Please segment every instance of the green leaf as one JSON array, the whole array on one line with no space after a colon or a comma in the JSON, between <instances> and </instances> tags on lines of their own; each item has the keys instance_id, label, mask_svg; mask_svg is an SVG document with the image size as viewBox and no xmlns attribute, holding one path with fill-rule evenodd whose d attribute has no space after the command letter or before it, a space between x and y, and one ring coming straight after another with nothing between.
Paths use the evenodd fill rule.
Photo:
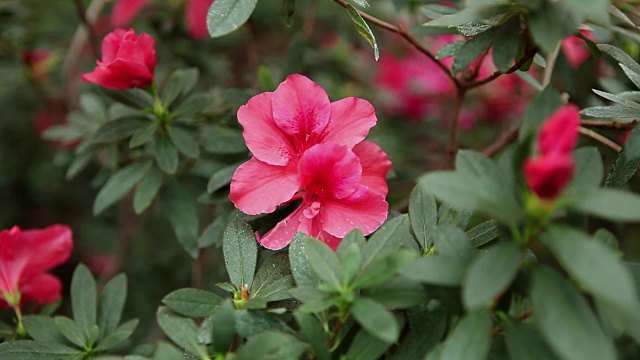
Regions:
<instances>
[{"instance_id":1,"label":"green leaf","mask_svg":"<svg viewBox=\"0 0 640 360\"><path fill-rule=\"evenodd\" d=\"M185 186L176 180L169 182L166 197L166 204L164 208L170 223L179 242L187 253L195 260L198 255L198 243L200 224L196 199L193 197Z\"/></svg>"},{"instance_id":2,"label":"green leaf","mask_svg":"<svg viewBox=\"0 0 640 360\"><path fill-rule=\"evenodd\" d=\"M151 166L149 170L136 188L133 204L134 208L136 214L140 214L146 210L151 204L161 188L163 180L162 172L155 166Z\"/></svg>"},{"instance_id":3,"label":"green leaf","mask_svg":"<svg viewBox=\"0 0 640 360\"><path fill-rule=\"evenodd\" d=\"M640 303L637 297L637 292L631 274L613 250L600 242L592 239L588 235L578 231L563 227L552 227L541 239L545 245L551 250L558 260L571 276L578 280L585 289L592 294L613 304L629 313L633 313L640 309Z\"/></svg>"},{"instance_id":4,"label":"green leaf","mask_svg":"<svg viewBox=\"0 0 640 360\"><path fill-rule=\"evenodd\" d=\"M437 205L434 196L420 183L418 183L413 190L410 196L409 209L409 214L412 230L423 249L427 248L433 243L432 236L438 221L437 212Z\"/></svg>"},{"instance_id":5,"label":"green leaf","mask_svg":"<svg viewBox=\"0 0 640 360\"><path fill-rule=\"evenodd\" d=\"M282 292L284 290L294 287L294 281L291 272L291 268L289 264L289 258L287 252L279 252L268 258L260 267L256 273L255 277L250 289L250 293L251 297L255 297L259 296L271 301L275 300L272 296Z\"/></svg>"},{"instance_id":6,"label":"green leaf","mask_svg":"<svg viewBox=\"0 0 640 360\"><path fill-rule=\"evenodd\" d=\"M336 255L325 243L311 237L305 238L305 248L311 267L318 276L336 289L341 289L341 283L340 264Z\"/></svg>"},{"instance_id":7,"label":"green leaf","mask_svg":"<svg viewBox=\"0 0 640 360\"><path fill-rule=\"evenodd\" d=\"M496 220L492 219L482 223L470 229L467 233L471 240L472 245L478 247L484 245L489 242L497 238L499 234L498 224Z\"/></svg>"},{"instance_id":8,"label":"green leaf","mask_svg":"<svg viewBox=\"0 0 640 360\"><path fill-rule=\"evenodd\" d=\"M55 321L52 317L40 315L28 315L23 317L23 324L27 332L31 338L40 342L64 344L67 341L57 329Z\"/></svg>"},{"instance_id":9,"label":"green leaf","mask_svg":"<svg viewBox=\"0 0 640 360\"><path fill-rule=\"evenodd\" d=\"M155 121L147 126L140 128L132 134L131 141L130 139L129 146L130 148L134 148L145 144L151 140L155 134L158 127L158 125Z\"/></svg>"},{"instance_id":10,"label":"green leaf","mask_svg":"<svg viewBox=\"0 0 640 360\"><path fill-rule=\"evenodd\" d=\"M289 27L293 24L293 16L296 10L296 5L295 0L281 0L281 4L280 13L286 26ZM266 91L272 91L276 88L269 89L264 90L266 89L261 88L261 90Z\"/></svg>"},{"instance_id":11,"label":"green leaf","mask_svg":"<svg viewBox=\"0 0 640 360\"><path fill-rule=\"evenodd\" d=\"M155 139L153 150L154 157L159 168L166 173L170 174L174 174L178 168L179 158L178 152L176 148L173 144L169 139L166 134L158 133Z\"/></svg>"},{"instance_id":12,"label":"green leaf","mask_svg":"<svg viewBox=\"0 0 640 360\"><path fill-rule=\"evenodd\" d=\"M75 321L83 332L88 336L92 327L96 325L97 309L97 292L96 283L89 269L85 266L81 264L75 268L71 282L71 301L73 316Z\"/></svg>"},{"instance_id":13,"label":"green leaf","mask_svg":"<svg viewBox=\"0 0 640 360\"><path fill-rule=\"evenodd\" d=\"M169 137L178 150L188 158L196 159L200 156L200 152L199 145L195 138L188 132L176 126L169 126L167 130Z\"/></svg>"},{"instance_id":14,"label":"green leaf","mask_svg":"<svg viewBox=\"0 0 640 360\"><path fill-rule=\"evenodd\" d=\"M453 27L491 18L497 15L504 13L510 7L502 5L487 5L483 6L479 6L469 7L450 15L445 15L424 24L424 26L437 27Z\"/></svg>"},{"instance_id":15,"label":"green leaf","mask_svg":"<svg viewBox=\"0 0 640 360\"><path fill-rule=\"evenodd\" d=\"M464 318L459 321L444 343L440 359L474 360L485 359L489 351L491 340L491 330L492 324L491 315L489 311L485 309L481 309L467 314Z\"/></svg>"},{"instance_id":16,"label":"green leaf","mask_svg":"<svg viewBox=\"0 0 640 360\"><path fill-rule=\"evenodd\" d=\"M57 329L65 338L78 347L83 348L88 345L87 339L87 335L72 319L62 316L58 316L54 318L55 325Z\"/></svg>"},{"instance_id":17,"label":"green leaf","mask_svg":"<svg viewBox=\"0 0 640 360\"><path fill-rule=\"evenodd\" d=\"M502 243L488 249L473 261L467 272L462 291L462 298L465 305L471 311L478 309L484 306L491 306L499 295L506 290L513 280L517 273L524 256L521 248L516 243Z\"/></svg>"},{"instance_id":18,"label":"green leaf","mask_svg":"<svg viewBox=\"0 0 640 360\"><path fill-rule=\"evenodd\" d=\"M182 348L194 354L208 354L205 348L198 340L198 329L193 320L182 317L170 311L168 308L162 306L158 308L156 316L158 324L165 334L175 343Z\"/></svg>"},{"instance_id":19,"label":"green leaf","mask_svg":"<svg viewBox=\"0 0 640 360\"><path fill-rule=\"evenodd\" d=\"M236 334L235 327L235 318L234 316L235 310L231 299L228 299L215 309L212 317L213 327L213 341L215 350L222 353L227 352L234 340Z\"/></svg>"},{"instance_id":20,"label":"green leaf","mask_svg":"<svg viewBox=\"0 0 640 360\"><path fill-rule=\"evenodd\" d=\"M251 228L241 217L236 215L230 220L224 233L223 242L223 248L225 264L231 282L239 288L243 286L250 286L253 282L257 259L257 244L254 233Z\"/></svg>"},{"instance_id":21,"label":"green leaf","mask_svg":"<svg viewBox=\"0 0 640 360\"><path fill-rule=\"evenodd\" d=\"M454 56L456 56L456 55L460 49L466 42L464 41L457 41L446 44L439 49L435 56L436 59L442 59Z\"/></svg>"},{"instance_id":22,"label":"green leaf","mask_svg":"<svg viewBox=\"0 0 640 360\"><path fill-rule=\"evenodd\" d=\"M591 90L596 94L604 98L613 102L636 110L636 111L640 111L640 104L634 101L630 100L618 95L606 92L595 89Z\"/></svg>"},{"instance_id":23,"label":"green leaf","mask_svg":"<svg viewBox=\"0 0 640 360\"><path fill-rule=\"evenodd\" d=\"M604 170L602 159L600 154L596 147L584 147L578 149L573 152L573 156L575 164L575 169L573 179L567 191L574 191L580 189L592 189L599 188L603 178Z\"/></svg>"},{"instance_id":24,"label":"green leaf","mask_svg":"<svg viewBox=\"0 0 640 360\"><path fill-rule=\"evenodd\" d=\"M237 154L246 153L248 150L241 132L238 129L226 126L215 125L213 126L207 126L201 129L204 148L209 152L213 154Z\"/></svg>"},{"instance_id":25,"label":"green leaf","mask_svg":"<svg viewBox=\"0 0 640 360\"><path fill-rule=\"evenodd\" d=\"M278 85L275 80L271 71L268 67L264 65L260 65L258 68L258 79L259 87L261 91L274 91ZM295 11L295 0L282 0L282 9L285 9L285 5L293 4ZM285 17L283 13L284 21L290 21L290 17Z\"/></svg>"},{"instance_id":26,"label":"green leaf","mask_svg":"<svg viewBox=\"0 0 640 360\"><path fill-rule=\"evenodd\" d=\"M223 300L217 295L211 292L193 288L185 288L173 291L162 299L162 302L172 310L181 315L189 317L205 317L210 316L217 307Z\"/></svg>"},{"instance_id":27,"label":"green leaf","mask_svg":"<svg viewBox=\"0 0 640 360\"><path fill-rule=\"evenodd\" d=\"M449 204L445 202L441 204L440 208L438 210L438 225L449 225L457 227L463 230L465 230L472 215L474 211L465 210L454 207Z\"/></svg>"},{"instance_id":28,"label":"green leaf","mask_svg":"<svg viewBox=\"0 0 640 360\"><path fill-rule=\"evenodd\" d=\"M435 285L453 286L457 286L461 284L469 264L468 258L452 258L441 256L433 255L422 258L416 260L407 266L402 271L402 275L408 278L422 282Z\"/></svg>"},{"instance_id":29,"label":"green leaf","mask_svg":"<svg viewBox=\"0 0 640 360\"><path fill-rule=\"evenodd\" d=\"M640 197L630 192L613 189L594 189L589 191L577 192L566 199L568 206L578 211L613 221L640 221Z\"/></svg>"},{"instance_id":30,"label":"green leaf","mask_svg":"<svg viewBox=\"0 0 640 360\"><path fill-rule=\"evenodd\" d=\"M407 315L410 329L408 333L404 335L392 359L396 360L409 359L424 359L427 352L434 348L443 337L447 329L448 324L447 321L448 314L443 305L433 309L433 307L423 303L424 304L407 309Z\"/></svg>"},{"instance_id":31,"label":"green leaf","mask_svg":"<svg viewBox=\"0 0 640 360\"><path fill-rule=\"evenodd\" d=\"M162 103L164 107L169 108L173 103L181 94L183 95L191 91L196 84L199 76L199 72L197 68L191 68L187 69L179 69L172 72L162 92Z\"/></svg>"},{"instance_id":32,"label":"green leaf","mask_svg":"<svg viewBox=\"0 0 640 360\"><path fill-rule=\"evenodd\" d=\"M216 191L230 183L232 177L237 168L243 163L239 162L225 167L215 172L210 179L207 185L207 192L212 193Z\"/></svg>"},{"instance_id":33,"label":"green leaf","mask_svg":"<svg viewBox=\"0 0 640 360\"><path fill-rule=\"evenodd\" d=\"M138 116L134 117L127 117L108 122L99 128L90 141L94 144L103 144L114 143L129 137L137 131L146 127L149 125L149 121L142 119Z\"/></svg>"},{"instance_id":34,"label":"green leaf","mask_svg":"<svg viewBox=\"0 0 640 360\"><path fill-rule=\"evenodd\" d=\"M77 154L76 157L70 165L66 173L65 179L68 181L73 179L83 170L90 164L93 159L93 152L86 152L81 154Z\"/></svg>"},{"instance_id":35,"label":"green leaf","mask_svg":"<svg viewBox=\"0 0 640 360\"><path fill-rule=\"evenodd\" d=\"M526 139L535 136L542 124L552 113L563 105L563 102L560 93L551 86L547 86L534 100L527 108L524 115L519 137L520 142L522 142Z\"/></svg>"},{"instance_id":36,"label":"green leaf","mask_svg":"<svg viewBox=\"0 0 640 360\"><path fill-rule=\"evenodd\" d=\"M246 22L254 10L258 0L216 0L211 6L208 12L207 19L207 25L209 33L212 37L220 37L234 31Z\"/></svg>"},{"instance_id":37,"label":"green leaf","mask_svg":"<svg viewBox=\"0 0 640 360\"><path fill-rule=\"evenodd\" d=\"M101 338L112 333L120 322L123 308L127 295L127 278L125 274L118 274L107 283L102 291L98 305L97 316L97 323L100 330L100 338Z\"/></svg>"},{"instance_id":38,"label":"green leaf","mask_svg":"<svg viewBox=\"0 0 640 360\"><path fill-rule=\"evenodd\" d=\"M353 304L351 310L354 317L361 326L374 337L387 343L394 343L398 338L400 329L392 313L387 310L381 305L373 300L363 297L359 297Z\"/></svg>"},{"instance_id":39,"label":"green leaf","mask_svg":"<svg viewBox=\"0 0 640 360\"><path fill-rule=\"evenodd\" d=\"M392 344L392 343L381 341L366 331L359 331L351 343L345 357L347 359L360 360L379 359Z\"/></svg>"},{"instance_id":40,"label":"green leaf","mask_svg":"<svg viewBox=\"0 0 640 360\"><path fill-rule=\"evenodd\" d=\"M355 228L346 235L342 240L336 249L336 253L341 261L344 256L347 249L352 244L356 244L359 249L363 249L366 244L366 239L362 232L359 228Z\"/></svg>"},{"instance_id":41,"label":"green leaf","mask_svg":"<svg viewBox=\"0 0 640 360\"><path fill-rule=\"evenodd\" d=\"M374 35L367 23L366 23L362 17L354 7L348 4L346 6L346 10L349 16L355 25L358 32L366 41L370 44L374 51L374 58L377 62L380 56L378 46Z\"/></svg>"},{"instance_id":42,"label":"green leaf","mask_svg":"<svg viewBox=\"0 0 640 360\"><path fill-rule=\"evenodd\" d=\"M494 27L475 36L470 40L464 43L457 52L452 65L452 71L453 75L456 75L466 68L492 44L496 37L497 32Z\"/></svg>"},{"instance_id":43,"label":"green leaf","mask_svg":"<svg viewBox=\"0 0 640 360\"><path fill-rule=\"evenodd\" d=\"M536 322L541 334L549 345L564 359L589 360L607 360L616 358L615 351L611 341L603 332L595 316L583 296L566 280L558 273L549 269L543 268L534 270L531 293Z\"/></svg>"},{"instance_id":44,"label":"green leaf","mask_svg":"<svg viewBox=\"0 0 640 360\"><path fill-rule=\"evenodd\" d=\"M266 331L274 330L294 334L293 330L283 322L278 319L272 314L260 311L255 311L243 309L235 311L235 323L236 331L240 336L248 338Z\"/></svg>"},{"instance_id":45,"label":"green leaf","mask_svg":"<svg viewBox=\"0 0 640 360\"><path fill-rule=\"evenodd\" d=\"M609 44L597 44L598 49L613 57L617 61L625 66L634 73L640 75L640 65L629 55L621 49Z\"/></svg>"},{"instance_id":46,"label":"green leaf","mask_svg":"<svg viewBox=\"0 0 640 360\"><path fill-rule=\"evenodd\" d=\"M5 360L49 360L53 359L60 360L80 360L84 358L84 353L80 350L71 348L61 344L40 342L28 340L30 341L19 341L7 342L0 344L0 357Z\"/></svg>"},{"instance_id":47,"label":"green leaf","mask_svg":"<svg viewBox=\"0 0 640 360\"><path fill-rule=\"evenodd\" d=\"M540 333L534 328L529 325L521 323L514 323L509 321L505 323L505 338L508 351L512 359L525 360L537 360L541 359L550 360L556 360L559 358L549 348L542 338Z\"/></svg>"},{"instance_id":48,"label":"green leaf","mask_svg":"<svg viewBox=\"0 0 640 360\"><path fill-rule=\"evenodd\" d=\"M635 126L628 138L609 173L605 183L605 187L620 188L626 184L636 172L640 164L640 126Z\"/></svg>"},{"instance_id":49,"label":"green leaf","mask_svg":"<svg viewBox=\"0 0 640 360\"><path fill-rule=\"evenodd\" d=\"M361 294L381 304L388 309L404 309L424 303L428 297L428 293L423 286L421 286L419 281L413 280L403 276L396 276L390 280L376 286L365 289Z\"/></svg>"},{"instance_id":50,"label":"green leaf","mask_svg":"<svg viewBox=\"0 0 640 360\"><path fill-rule=\"evenodd\" d=\"M307 255L306 246L306 240L309 236L301 232L295 234L289 247L289 259L293 276L298 287L309 286L314 286L319 284L319 279L312 269L310 263L310 261Z\"/></svg>"},{"instance_id":51,"label":"green leaf","mask_svg":"<svg viewBox=\"0 0 640 360\"><path fill-rule=\"evenodd\" d=\"M128 321L118 327L98 344L94 351L99 352L105 351L116 347L120 345L130 338L133 333L137 327L139 322L136 318L132 320Z\"/></svg>"},{"instance_id":52,"label":"green leaf","mask_svg":"<svg viewBox=\"0 0 640 360\"><path fill-rule=\"evenodd\" d=\"M104 210L118 201L134 187L144 176L151 166L152 162L150 161L146 161L142 162L135 162L119 170L110 177L97 195L93 207L93 212L95 216L99 215Z\"/></svg>"},{"instance_id":53,"label":"green leaf","mask_svg":"<svg viewBox=\"0 0 640 360\"><path fill-rule=\"evenodd\" d=\"M104 88L100 88L101 91L111 98L116 101L130 106L136 109L152 108L154 103L153 97L147 92L139 88L137 88L126 90L113 90Z\"/></svg>"},{"instance_id":54,"label":"green leaf","mask_svg":"<svg viewBox=\"0 0 640 360\"><path fill-rule=\"evenodd\" d=\"M213 98L211 94L205 93L197 93L190 96L180 103L173 112L173 115L178 118L183 117L190 117L201 114L211 103Z\"/></svg>"},{"instance_id":55,"label":"green leaf","mask_svg":"<svg viewBox=\"0 0 640 360\"><path fill-rule=\"evenodd\" d=\"M470 151L460 150L456 159L456 172L442 171L432 172L422 176L419 181L424 187L429 189L438 198L460 208L482 212L512 225L518 223L524 215L521 207L516 201L513 184L491 160L477 153Z\"/></svg>"},{"instance_id":56,"label":"green leaf","mask_svg":"<svg viewBox=\"0 0 640 360\"><path fill-rule=\"evenodd\" d=\"M236 360L256 360L256 354L259 354L260 359L269 360L293 360L300 359L301 355L309 349L309 345L302 342L292 335L276 331L265 331L250 338L245 345L236 352Z\"/></svg>"},{"instance_id":57,"label":"green leaf","mask_svg":"<svg viewBox=\"0 0 640 360\"><path fill-rule=\"evenodd\" d=\"M515 59L518 55L522 44L523 39L520 27L520 22L515 16L514 19L499 28L493 43L492 54L493 61L499 71L504 73L508 71L513 64Z\"/></svg>"},{"instance_id":58,"label":"green leaf","mask_svg":"<svg viewBox=\"0 0 640 360\"><path fill-rule=\"evenodd\" d=\"M471 245L471 241L467 234L462 230L456 227L450 226L438 226L434 234L434 243L438 254L445 257L467 259L473 256L478 251Z\"/></svg>"},{"instance_id":59,"label":"green leaf","mask_svg":"<svg viewBox=\"0 0 640 360\"><path fill-rule=\"evenodd\" d=\"M228 221L229 213L225 212L220 214L202 233L198 241L198 248L205 248L213 245L219 242L223 237L224 230Z\"/></svg>"},{"instance_id":60,"label":"green leaf","mask_svg":"<svg viewBox=\"0 0 640 360\"><path fill-rule=\"evenodd\" d=\"M384 257L398 249L403 244L404 240L410 237L410 227L408 214L404 214L387 221L371 236L362 250L362 260L361 271L366 272L369 265L375 261Z\"/></svg>"},{"instance_id":61,"label":"green leaf","mask_svg":"<svg viewBox=\"0 0 640 360\"><path fill-rule=\"evenodd\" d=\"M331 358L327 342L329 339L327 333L323 330L322 325L315 316L299 312L294 312L294 316L307 341L311 346L316 357L320 360L330 360Z\"/></svg>"},{"instance_id":62,"label":"green leaf","mask_svg":"<svg viewBox=\"0 0 640 360\"><path fill-rule=\"evenodd\" d=\"M551 54L562 40L576 32L577 29L583 19L577 19L575 13L571 13L565 6L564 2L554 1L543 1L536 9L530 12L530 30L535 42L539 45L546 54Z\"/></svg>"},{"instance_id":63,"label":"green leaf","mask_svg":"<svg viewBox=\"0 0 640 360\"><path fill-rule=\"evenodd\" d=\"M417 257L416 253L407 249L400 249L382 258L378 258L359 274L352 283L352 287L362 289L378 285L388 281L395 277L400 271L403 268Z\"/></svg>"}]
</instances>

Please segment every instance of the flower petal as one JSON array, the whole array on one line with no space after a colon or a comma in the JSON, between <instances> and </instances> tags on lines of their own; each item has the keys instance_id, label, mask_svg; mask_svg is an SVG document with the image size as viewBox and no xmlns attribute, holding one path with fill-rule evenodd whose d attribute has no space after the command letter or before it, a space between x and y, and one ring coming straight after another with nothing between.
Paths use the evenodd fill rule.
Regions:
<instances>
[{"instance_id":1,"label":"flower petal","mask_svg":"<svg viewBox=\"0 0 640 360\"><path fill-rule=\"evenodd\" d=\"M265 163L253 157L236 169L231 181L229 198L239 210L247 214L256 214L273 212L277 206L290 200L295 193L300 189L299 184L299 177L295 164L286 166L276 166Z\"/></svg>"},{"instance_id":2,"label":"flower petal","mask_svg":"<svg viewBox=\"0 0 640 360\"><path fill-rule=\"evenodd\" d=\"M272 95L273 118L278 127L287 134L293 137L296 142L296 147L300 154L309 147L319 142L320 138L328 123L331 115L331 105L327 94L320 86L306 77L298 74L294 74L287 77L285 81L279 85Z\"/></svg>"},{"instance_id":3,"label":"flower petal","mask_svg":"<svg viewBox=\"0 0 640 360\"><path fill-rule=\"evenodd\" d=\"M376 230L386 220L388 213L388 204L382 195L374 193L365 186L361 186L349 197L342 199L325 199L322 204L322 208L319 215L323 226L323 230L332 235L339 238L344 238L348 232L358 227L366 236Z\"/></svg>"},{"instance_id":4,"label":"flower petal","mask_svg":"<svg viewBox=\"0 0 640 360\"><path fill-rule=\"evenodd\" d=\"M388 192L388 186L386 180L387 174L391 168L392 164L387 155L378 145L372 142L364 141L355 146L352 151L358 156L362 169L362 173L361 184L367 186L372 191L383 196L386 196Z\"/></svg>"},{"instance_id":5,"label":"flower petal","mask_svg":"<svg viewBox=\"0 0 640 360\"><path fill-rule=\"evenodd\" d=\"M256 233L258 242L264 247L273 250L279 250L290 244L293 237L300 229L301 221L305 220L305 228L309 230L310 226L309 225L310 221L303 214L309 205L303 204L274 227L262 236Z\"/></svg>"},{"instance_id":6,"label":"flower petal","mask_svg":"<svg viewBox=\"0 0 640 360\"><path fill-rule=\"evenodd\" d=\"M37 275L28 282L24 284L20 284L21 298L21 304L27 304L33 302L40 304L52 303L60 299L62 286L61 281L53 275L46 273L42 273Z\"/></svg>"},{"instance_id":7,"label":"flower petal","mask_svg":"<svg viewBox=\"0 0 640 360\"><path fill-rule=\"evenodd\" d=\"M261 161L273 165L279 165L284 166L295 156L295 152L285 133L283 133L273 120L271 104L272 93L266 92L253 97L244 105L239 108L237 115L239 123L244 127L243 136L247 146L254 156Z\"/></svg>"},{"instance_id":8,"label":"flower petal","mask_svg":"<svg viewBox=\"0 0 640 360\"><path fill-rule=\"evenodd\" d=\"M21 237L21 244L15 246L17 251L28 260L27 265L22 275L21 281L26 280L38 274L48 270L67 261L71 254L73 248L72 233L71 229L67 226L63 225L53 225L43 229L23 230L20 235Z\"/></svg>"},{"instance_id":9,"label":"flower petal","mask_svg":"<svg viewBox=\"0 0 640 360\"><path fill-rule=\"evenodd\" d=\"M300 185L305 188L305 196L316 195L320 198L330 197L339 199L344 198L352 194L360 185L362 170L358 157L345 146L334 143L326 143L316 145L308 149L301 158L298 166L298 170L300 175Z\"/></svg>"},{"instance_id":10,"label":"flower petal","mask_svg":"<svg viewBox=\"0 0 640 360\"><path fill-rule=\"evenodd\" d=\"M331 118L325 132L323 142L334 142L352 148L366 137L372 127L376 124L377 120L373 106L366 100L355 97L349 97L331 103Z\"/></svg>"},{"instance_id":11,"label":"flower petal","mask_svg":"<svg viewBox=\"0 0 640 360\"><path fill-rule=\"evenodd\" d=\"M526 182L530 190L542 199L555 199L566 187L571 180L574 172L574 163L571 155L567 155L555 153L528 159L524 162L523 168Z\"/></svg>"},{"instance_id":12,"label":"flower petal","mask_svg":"<svg viewBox=\"0 0 640 360\"><path fill-rule=\"evenodd\" d=\"M576 146L579 135L578 129L580 124L580 116L578 107L572 104L564 106L552 113L541 127L538 142L540 154L545 155L554 152L565 154L570 154Z\"/></svg>"},{"instance_id":13,"label":"flower petal","mask_svg":"<svg viewBox=\"0 0 640 360\"><path fill-rule=\"evenodd\" d=\"M110 17L110 21L113 26L118 28L120 27L124 27L130 24L140 12L151 0L118 0L114 5Z\"/></svg>"},{"instance_id":14,"label":"flower petal","mask_svg":"<svg viewBox=\"0 0 640 360\"><path fill-rule=\"evenodd\" d=\"M185 11L185 21L188 33L193 38L197 40L203 39L209 35L206 20L208 11L214 0L190 0L187 4Z\"/></svg>"},{"instance_id":15,"label":"flower petal","mask_svg":"<svg viewBox=\"0 0 640 360\"><path fill-rule=\"evenodd\" d=\"M99 66L93 71L82 75L81 79L86 82L90 82L107 88L121 90L133 88L134 86L126 80L114 75L111 71L105 68Z\"/></svg>"}]
</instances>

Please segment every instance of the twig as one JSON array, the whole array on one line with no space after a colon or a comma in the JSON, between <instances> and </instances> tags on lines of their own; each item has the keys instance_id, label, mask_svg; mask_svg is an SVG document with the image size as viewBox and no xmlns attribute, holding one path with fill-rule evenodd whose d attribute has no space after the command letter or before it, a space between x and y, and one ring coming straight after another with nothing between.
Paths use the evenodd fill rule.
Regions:
<instances>
[{"instance_id":1,"label":"twig","mask_svg":"<svg viewBox=\"0 0 640 360\"><path fill-rule=\"evenodd\" d=\"M581 126L579 129L580 134L591 138L597 141L610 148L616 152L620 152L623 148L617 144L609 139L592 130L585 128Z\"/></svg>"},{"instance_id":2,"label":"twig","mask_svg":"<svg viewBox=\"0 0 640 360\"><path fill-rule=\"evenodd\" d=\"M100 57L100 42L94 29L92 22L89 21L87 17L87 11L84 5L83 0L74 0L75 7L78 14L78 16L88 32L90 45L95 57L98 58Z\"/></svg>"},{"instance_id":3,"label":"twig","mask_svg":"<svg viewBox=\"0 0 640 360\"><path fill-rule=\"evenodd\" d=\"M428 49L404 27L401 25L393 25L370 15L357 9L356 10L364 20L374 24L379 27L398 34L416 49L428 57L437 64L444 73L450 78L457 88L461 87L460 81L453 76L445 64L438 60L432 52ZM346 9L350 5L343 0L333 0Z\"/></svg>"},{"instance_id":4,"label":"twig","mask_svg":"<svg viewBox=\"0 0 640 360\"><path fill-rule=\"evenodd\" d=\"M543 88L548 86L551 80L552 75L559 52L561 46L561 42L558 42L553 52L549 54L546 60L546 67L543 76L541 84Z\"/></svg>"},{"instance_id":5,"label":"twig","mask_svg":"<svg viewBox=\"0 0 640 360\"><path fill-rule=\"evenodd\" d=\"M581 120L580 122L581 126L585 126L592 127L609 129L626 131L631 130L638 124L639 120L634 120L630 122L620 123L622 122L610 121L588 120Z\"/></svg>"},{"instance_id":6,"label":"twig","mask_svg":"<svg viewBox=\"0 0 640 360\"><path fill-rule=\"evenodd\" d=\"M526 63L532 58L534 57L538 50L536 47L533 47L519 60L512 66L508 69L504 73L498 70L493 73L484 79L483 79L471 84L465 85L466 89L470 89L482 86L490 82L503 75L512 73L516 71Z\"/></svg>"},{"instance_id":7,"label":"twig","mask_svg":"<svg viewBox=\"0 0 640 360\"><path fill-rule=\"evenodd\" d=\"M491 157L499 152L507 146L516 141L519 135L520 125L514 127L506 130L491 144L485 148L482 152L486 157Z\"/></svg>"},{"instance_id":8,"label":"twig","mask_svg":"<svg viewBox=\"0 0 640 360\"><path fill-rule=\"evenodd\" d=\"M452 121L451 128L449 136L449 140L446 152L446 156L445 169L454 169L455 157L458 149L459 131L459 125L460 121L459 117L466 90L465 88L459 87L457 93L455 102L453 106Z\"/></svg>"}]
</instances>

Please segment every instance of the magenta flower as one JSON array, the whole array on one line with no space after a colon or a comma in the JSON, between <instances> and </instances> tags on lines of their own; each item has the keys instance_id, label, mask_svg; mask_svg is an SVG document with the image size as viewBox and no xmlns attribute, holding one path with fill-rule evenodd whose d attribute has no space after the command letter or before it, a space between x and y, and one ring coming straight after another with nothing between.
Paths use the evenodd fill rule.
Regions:
<instances>
[{"instance_id":1,"label":"magenta flower","mask_svg":"<svg viewBox=\"0 0 640 360\"><path fill-rule=\"evenodd\" d=\"M298 230L325 241L334 248L349 231L357 227L367 234L379 227L386 218L388 205L384 199L387 192L385 177L391 165L386 154L375 144L362 141L377 121L373 107L365 100L353 97L331 102L322 88L304 76L295 74L290 76L272 93L263 93L254 97L238 110L238 119L244 128L243 136L254 157L239 167L232 178L230 198L238 209L248 214L272 213L277 206L299 199L303 200L302 206L258 240L266 248L279 249L287 245Z\"/></svg>"},{"instance_id":2,"label":"magenta flower","mask_svg":"<svg viewBox=\"0 0 640 360\"><path fill-rule=\"evenodd\" d=\"M116 0L111 13L110 18L110 22L115 28L119 28L128 26L137 16L152 0Z\"/></svg>"},{"instance_id":3,"label":"magenta flower","mask_svg":"<svg viewBox=\"0 0 640 360\"><path fill-rule=\"evenodd\" d=\"M60 280L46 271L67 261L71 253L73 246L71 229L63 225L53 225L43 229L23 230L16 226L0 232L0 307L9 307L32 302L41 304L54 302L60 298L62 286Z\"/></svg>"},{"instance_id":4,"label":"magenta flower","mask_svg":"<svg viewBox=\"0 0 640 360\"><path fill-rule=\"evenodd\" d=\"M206 38L209 34L207 26L207 20L206 20L208 12L214 0L190 0L187 4L185 10L185 22L188 34L194 39L199 40Z\"/></svg>"}]
</instances>

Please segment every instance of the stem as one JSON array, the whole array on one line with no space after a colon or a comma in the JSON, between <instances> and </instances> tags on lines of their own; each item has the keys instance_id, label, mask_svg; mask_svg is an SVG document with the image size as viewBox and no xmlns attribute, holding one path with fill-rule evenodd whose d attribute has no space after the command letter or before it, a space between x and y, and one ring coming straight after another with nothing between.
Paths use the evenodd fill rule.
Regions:
<instances>
[{"instance_id":1,"label":"stem","mask_svg":"<svg viewBox=\"0 0 640 360\"><path fill-rule=\"evenodd\" d=\"M638 120L634 120L630 122L620 123L622 122L610 121L586 120L581 120L580 122L581 126L586 126L599 128L603 128L617 130L625 131L632 130L639 121Z\"/></svg>"},{"instance_id":2,"label":"stem","mask_svg":"<svg viewBox=\"0 0 640 360\"><path fill-rule=\"evenodd\" d=\"M22 314L21 309L19 304L13 306L17 319L18 323L17 327L16 332L20 337L26 338L28 335L23 325L22 318Z\"/></svg>"},{"instance_id":3,"label":"stem","mask_svg":"<svg viewBox=\"0 0 640 360\"><path fill-rule=\"evenodd\" d=\"M491 144L485 148L482 152L486 157L491 157L499 152L507 146L516 141L519 135L520 128L519 124L514 127L506 130Z\"/></svg>"},{"instance_id":4,"label":"stem","mask_svg":"<svg viewBox=\"0 0 640 360\"><path fill-rule=\"evenodd\" d=\"M543 88L548 86L551 80L552 75L553 71L559 52L561 46L561 42L558 42L553 52L549 54L546 60L546 66L541 85Z\"/></svg>"},{"instance_id":5,"label":"stem","mask_svg":"<svg viewBox=\"0 0 640 360\"><path fill-rule=\"evenodd\" d=\"M623 148L617 144L609 139L592 130L588 129L585 128L581 126L579 129L580 134L591 138L610 148L616 152L620 152Z\"/></svg>"},{"instance_id":6,"label":"stem","mask_svg":"<svg viewBox=\"0 0 640 360\"><path fill-rule=\"evenodd\" d=\"M445 169L454 169L455 157L458 149L459 131L459 117L462 106L466 92L466 88L459 87L457 93L456 100L453 106L452 122L446 154Z\"/></svg>"},{"instance_id":7,"label":"stem","mask_svg":"<svg viewBox=\"0 0 640 360\"><path fill-rule=\"evenodd\" d=\"M494 80L503 75L512 73L516 71L526 63L532 58L534 57L538 50L536 47L532 47L524 56L506 71L504 73L500 71L496 71L484 79L483 79L471 84L465 85L466 89L470 89L482 86Z\"/></svg>"},{"instance_id":8,"label":"stem","mask_svg":"<svg viewBox=\"0 0 640 360\"><path fill-rule=\"evenodd\" d=\"M95 57L98 58L100 57L100 42L91 23L88 19L87 15L87 11L82 0L74 0L75 7L78 14L78 16L86 29L87 33L88 31L90 45Z\"/></svg>"}]
</instances>

